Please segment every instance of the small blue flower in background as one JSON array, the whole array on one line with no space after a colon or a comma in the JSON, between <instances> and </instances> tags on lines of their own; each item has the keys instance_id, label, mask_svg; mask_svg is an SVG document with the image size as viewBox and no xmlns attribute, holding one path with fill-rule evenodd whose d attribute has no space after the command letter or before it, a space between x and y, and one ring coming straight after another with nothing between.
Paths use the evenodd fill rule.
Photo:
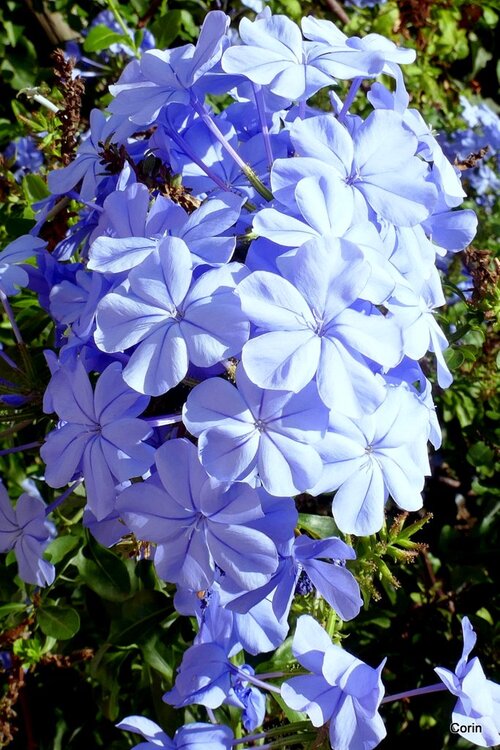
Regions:
<instances>
[{"instance_id":1,"label":"small blue flower in background","mask_svg":"<svg viewBox=\"0 0 500 750\"><path fill-rule=\"evenodd\" d=\"M107 65L111 57L120 56L127 58L136 56L134 50L124 42L114 42L107 49L97 55L98 60L91 59L84 54L79 43L75 41L68 41L65 46L65 57L73 59L78 66L73 69L73 77L92 78L109 73L110 69ZM82 31L82 36L86 37L89 31L97 26L103 25L123 36L124 30L110 10L103 10L93 19L88 28ZM153 34L147 29L143 29L139 50L142 53L155 47L155 40ZM127 33L132 42L134 38L134 31L127 27Z\"/></svg>"},{"instance_id":2,"label":"small blue flower in background","mask_svg":"<svg viewBox=\"0 0 500 750\"><path fill-rule=\"evenodd\" d=\"M464 617L462 621L463 641L463 649L461 657L454 672L438 666L435 671L451 693L459 698L452 713L452 720L460 727L459 734L471 742L482 747L494 747L500 742L500 685L486 679L483 669L477 656L468 661L476 642L476 635L468 618Z\"/></svg>"},{"instance_id":3,"label":"small blue flower in background","mask_svg":"<svg viewBox=\"0 0 500 750\"><path fill-rule=\"evenodd\" d=\"M21 182L24 176L31 173L37 173L44 162L44 158L42 153L37 147L35 139L30 136L23 136L16 139L9 144L5 150L4 156L9 162L12 161L12 168L14 176L17 182Z\"/></svg>"},{"instance_id":4,"label":"small blue flower in background","mask_svg":"<svg viewBox=\"0 0 500 750\"><path fill-rule=\"evenodd\" d=\"M492 208L497 200L500 189L500 118L497 112L493 111L486 102L472 103L465 96L461 96L462 116L468 127L457 131L449 136L443 135L440 139L441 145L451 159L466 160L472 153L479 153L484 147L488 149L484 156L478 161L477 165L464 170L462 174L464 180L468 182L477 195L477 201L488 209Z\"/></svg>"},{"instance_id":5,"label":"small blue flower in background","mask_svg":"<svg viewBox=\"0 0 500 750\"><path fill-rule=\"evenodd\" d=\"M331 745L336 750L373 749L385 737L386 731L378 709L385 691L380 677L386 659L375 670L333 643L325 631L310 615L303 615L298 620L292 648L295 659L312 674L292 678L282 684L281 695L287 705L294 710L307 713L313 725L318 727L330 722L329 733Z\"/></svg>"},{"instance_id":6,"label":"small blue flower in background","mask_svg":"<svg viewBox=\"0 0 500 750\"><path fill-rule=\"evenodd\" d=\"M20 237L10 243L0 251L0 291L6 296L12 296L18 294L20 288L28 286L29 282L28 272L17 264L39 254L46 247L46 241L28 234Z\"/></svg>"},{"instance_id":7,"label":"small blue flower in background","mask_svg":"<svg viewBox=\"0 0 500 750\"><path fill-rule=\"evenodd\" d=\"M55 577L55 569L53 565L43 558L44 551L56 534L54 525L46 519L46 506L39 494L31 488L20 496L14 508L2 483L0 481L0 552L6 552L13 549L18 563L19 575L25 582L41 586L51 585Z\"/></svg>"}]
</instances>

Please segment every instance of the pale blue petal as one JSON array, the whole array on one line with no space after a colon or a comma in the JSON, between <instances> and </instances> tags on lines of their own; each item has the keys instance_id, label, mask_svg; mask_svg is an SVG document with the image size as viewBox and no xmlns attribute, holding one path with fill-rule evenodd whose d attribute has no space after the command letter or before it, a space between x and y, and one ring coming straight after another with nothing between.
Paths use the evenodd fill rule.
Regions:
<instances>
[{"instance_id":1,"label":"pale blue petal","mask_svg":"<svg viewBox=\"0 0 500 750\"><path fill-rule=\"evenodd\" d=\"M169 326L164 326L153 332L141 342L132 355L124 370L123 376L125 381L130 387L139 392L154 396L163 394L180 383L187 373L189 363L186 343L180 332L178 325L174 324Z\"/></svg>"},{"instance_id":2,"label":"pale blue petal","mask_svg":"<svg viewBox=\"0 0 500 750\"><path fill-rule=\"evenodd\" d=\"M201 434L199 440L199 451L200 459L207 472L212 476L222 481L244 481L254 471L256 463L256 456L259 446L259 432L252 426L235 420L209 429Z\"/></svg>"},{"instance_id":3,"label":"pale blue petal","mask_svg":"<svg viewBox=\"0 0 500 750\"><path fill-rule=\"evenodd\" d=\"M345 533L351 533L360 536L366 536L378 532L384 523L384 508L387 495L384 485L382 472L374 463L367 459L366 463L362 466L343 483L333 499L332 512L338 527Z\"/></svg>"},{"instance_id":4,"label":"pale blue petal","mask_svg":"<svg viewBox=\"0 0 500 750\"><path fill-rule=\"evenodd\" d=\"M183 410L183 421L190 432L198 437L203 431L222 424L228 418L241 423L241 435L253 427L254 418L238 389L226 381L218 378L211 378L195 386L189 395Z\"/></svg>"},{"instance_id":5,"label":"pale blue petal","mask_svg":"<svg viewBox=\"0 0 500 750\"><path fill-rule=\"evenodd\" d=\"M288 390L296 393L304 388L314 377L319 361L321 346L320 338L310 329L302 330L269 332L247 342L243 349L242 361L249 378L257 385L263 389Z\"/></svg>"}]
</instances>

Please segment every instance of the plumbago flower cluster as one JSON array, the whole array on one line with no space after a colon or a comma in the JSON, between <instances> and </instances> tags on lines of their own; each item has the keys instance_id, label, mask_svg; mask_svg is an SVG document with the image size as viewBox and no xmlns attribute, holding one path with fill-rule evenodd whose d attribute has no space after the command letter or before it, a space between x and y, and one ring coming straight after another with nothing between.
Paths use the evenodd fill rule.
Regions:
<instances>
[{"instance_id":1,"label":"plumbago flower cluster","mask_svg":"<svg viewBox=\"0 0 500 750\"><path fill-rule=\"evenodd\" d=\"M349 39L329 21L303 18L301 26L266 9L254 21L242 20L236 40L224 12L208 13L197 44L166 50L152 49L130 62L114 86L108 114L95 110L73 163L48 175L51 196L39 204L35 230L4 249L0 257L1 296L19 338L7 297L29 286L55 321L56 349L45 354L52 376L44 398L44 411L56 420L40 450L48 486L67 489L43 512L43 500L23 494L14 512L3 489L0 495L0 543L4 551L15 548L23 580L40 585L53 582L54 569L41 555L55 532L45 516L82 482L86 492L84 523L101 543L110 547L129 532L152 545L157 576L176 587L174 606L180 614L196 617L199 629L164 700L174 706L205 705L211 723L188 724L171 739L147 718L129 717L118 726L143 735L142 747L225 749L264 737L282 747L286 727L236 740L230 728L218 724L214 711L224 704L239 708L247 732L262 726L267 708L263 690L277 693L289 708L307 713L314 728L327 724L335 750L375 747L386 733L378 709L383 698L382 665L374 669L332 642L329 634L308 614L298 619L292 651L305 672L276 686L279 674L259 675L242 658L275 650L287 636L293 598L315 590L342 621L355 618L362 604L358 583L346 566L355 551L338 537L315 539L297 532L296 494L334 494L331 513L344 534L369 535L381 530L388 498L405 511L419 510L424 477L429 471L426 443L440 444L430 385L418 362L431 351L442 388L452 381L443 354L447 344L433 313L444 301L435 258L464 249L476 232L473 211L457 210L464 196L459 177L417 111L409 107L400 66L413 61L415 54L376 34ZM469 621L466 648L455 675L441 668L439 675L458 700L456 713L472 740L486 747L496 742L498 687L487 681L477 661L466 664L473 643ZM79 202L79 215L63 239L48 246L38 235L69 199ZM372 111L363 119L349 111L364 90ZM315 109L310 98L326 88L331 111ZM288 726L304 740L314 736L309 722ZM339 81L352 81L344 102L334 91ZM395 82L391 88L374 79L383 74ZM21 264L33 255L37 266Z\"/></svg>"}]
</instances>

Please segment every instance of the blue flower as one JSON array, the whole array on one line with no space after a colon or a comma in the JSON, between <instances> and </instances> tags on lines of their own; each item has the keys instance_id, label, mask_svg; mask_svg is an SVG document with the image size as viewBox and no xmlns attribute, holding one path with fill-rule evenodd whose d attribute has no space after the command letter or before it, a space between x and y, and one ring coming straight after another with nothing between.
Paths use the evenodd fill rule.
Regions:
<instances>
[{"instance_id":1,"label":"blue flower","mask_svg":"<svg viewBox=\"0 0 500 750\"><path fill-rule=\"evenodd\" d=\"M67 166L49 173L48 178L48 185L53 194L64 195L81 183L79 190L80 197L85 201L92 201L95 197L98 190L108 181L115 182L116 180L108 175L103 166L101 153L103 144L108 142L121 143L134 132L135 126L124 117L115 115L107 118L104 113L97 109L93 109L90 115L90 128L86 138L78 147L76 158Z\"/></svg>"},{"instance_id":2,"label":"blue flower","mask_svg":"<svg viewBox=\"0 0 500 750\"><path fill-rule=\"evenodd\" d=\"M203 23L196 46L189 44L169 50L162 51L157 49L145 52L140 61L134 61L128 65L118 82L109 89L115 97L109 108L111 112L128 116L132 122L141 125L147 125L154 121L163 107L171 102L189 103L192 89L219 61L227 39L226 34L230 18L220 11L213 11L208 13Z\"/></svg>"},{"instance_id":3,"label":"blue flower","mask_svg":"<svg viewBox=\"0 0 500 750\"><path fill-rule=\"evenodd\" d=\"M29 278L25 269L20 267L18 264L39 253L45 248L46 244L42 239L28 234L18 238L4 247L0 254L0 291L7 296L12 296L18 294L20 288L27 286L29 282Z\"/></svg>"},{"instance_id":4,"label":"blue flower","mask_svg":"<svg viewBox=\"0 0 500 750\"><path fill-rule=\"evenodd\" d=\"M471 742L482 747L492 747L497 745L500 739L500 685L487 679L477 656L468 661L469 656L476 643L476 635L468 618L464 617L462 621L462 628L464 641L462 655L457 665L454 673L447 669L440 667L435 668L435 671L451 693L459 698L452 713L452 720L459 728L458 733Z\"/></svg>"},{"instance_id":5,"label":"blue flower","mask_svg":"<svg viewBox=\"0 0 500 750\"><path fill-rule=\"evenodd\" d=\"M323 473L319 481L309 491L315 495L336 490L332 506L333 516L339 528L344 532L363 536L375 533L382 527L384 519L384 505L390 494L400 508L411 511L418 510L422 505L421 492L423 488L425 474L430 474L427 452L427 441L430 429L428 408L404 386L387 388L386 398L376 411L355 421L336 413L331 414L330 428L320 446L319 451L324 463ZM407 429L411 423L412 431Z\"/></svg>"},{"instance_id":6,"label":"blue flower","mask_svg":"<svg viewBox=\"0 0 500 750\"><path fill-rule=\"evenodd\" d=\"M313 725L319 727L330 721L329 735L332 747L336 750L373 749L385 737L386 731L378 710L385 690L380 679L385 659L376 670L370 667L338 646L332 644L329 636L311 616L303 615L298 620L292 647L293 654L300 664L313 674L295 677L283 683L281 693L286 704L294 710L307 713Z\"/></svg>"},{"instance_id":7,"label":"blue flower","mask_svg":"<svg viewBox=\"0 0 500 750\"><path fill-rule=\"evenodd\" d=\"M178 708L195 703L214 709L220 707L227 698L232 687L232 677L234 669L223 647L216 643L194 644L185 651L178 671L173 689L164 694L163 698L165 702Z\"/></svg>"},{"instance_id":8,"label":"blue flower","mask_svg":"<svg viewBox=\"0 0 500 750\"><path fill-rule=\"evenodd\" d=\"M53 565L43 558L44 551L55 535L55 529L52 523L46 519L46 507L41 497L33 492L25 492L19 498L14 509L3 485L0 481L0 552L6 552L13 549L18 563L19 575L25 582L41 586L49 585L53 583L55 576L55 569Z\"/></svg>"},{"instance_id":9,"label":"blue flower","mask_svg":"<svg viewBox=\"0 0 500 750\"><path fill-rule=\"evenodd\" d=\"M88 268L103 273L120 273L131 269L140 263L157 248L161 238L170 235L184 240L191 253L194 267L201 264L218 265L228 262L235 248L235 236L219 236L238 221L243 200L240 196L230 193L212 198L189 214L178 204L164 196L158 196L150 206L150 193L145 185L135 183L123 190L114 191L106 198L98 227L89 250Z\"/></svg>"},{"instance_id":10,"label":"blue flower","mask_svg":"<svg viewBox=\"0 0 500 750\"><path fill-rule=\"evenodd\" d=\"M146 422L136 418L147 406L149 399L134 392L123 383L121 364L115 363L109 365L99 377L94 393L82 362L78 359L73 363L62 364L52 377L46 395L45 410L55 410L62 422L58 428L49 433L40 453L46 464L45 478L50 487L63 487L78 473L84 474L88 506L99 521L113 511L116 494L115 485L127 479L144 474L153 462L154 448L144 442L153 432Z\"/></svg>"},{"instance_id":11,"label":"blue flower","mask_svg":"<svg viewBox=\"0 0 500 750\"><path fill-rule=\"evenodd\" d=\"M249 324L241 313L239 299L233 294L236 284L246 272L243 266L233 263L208 271L192 283L192 262L188 247L182 239L167 237L161 240L157 250L153 250L144 261L130 272L128 280L102 299L98 307L95 340L99 348L108 353L121 352L137 345L124 370L124 380L138 392L157 396L174 387L186 376L189 362L200 367L209 367L226 358L239 353L248 336Z\"/></svg>"},{"instance_id":12,"label":"blue flower","mask_svg":"<svg viewBox=\"0 0 500 750\"><path fill-rule=\"evenodd\" d=\"M347 621L356 617L359 613L362 602L359 586L355 578L345 567L346 560L355 558L354 550L339 539L334 537L317 540L312 540L302 534L295 539L289 555L282 554L278 568L266 585L230 600L227 606L230 610L240 613L245 613L267 597L271 597L273 612L278 620L287 619L295 593L308 593L315 588L343 620Z\"/></svg>"},{"instance_id":13,"label":"blue flower","mask_svg":"<svg viewBox=\"0 0 500 750\"><path fill-rule=\"evenodd\" d=\"M233 744L234 736L230 728L226 726L201 723L192 723L184 726L176 731L172 741L156 723L144 717L136 716L128 716L116 725L120 729L140 734L147 741L135 746L135 750L155 750L159 748L165 750L215 750L230 750Z\"/></svg>"},{"instance_id":14,"label":"blue flower","mask_svg":"<svg viewBox=\"0 0 500 750\"><path fill-rule=\"evenodd\" d=\"M292 126L290 136L296 151L303 159L277 159L273 167L273 177L277 186L274 190L275 197L286 205L292 200L295 187L299 179L308 176L334 175L344 193L340 199L351 210L362 216L367 216L367 206L371 207L375 213L399 226L414 226L429 216L436 202L437 188L427 180L430 167L416 155L418 144L417 138L404 124L400 114L387 110L376 110L351 133L331 115L321 115L303 120L297 119ZM391 149L380 149L380 143L391 143Z\"/></svg>"},{"instance_id":15,"label":"blue flower","mask_svg":"<svg viewBox=\"0 0 500 750\"><path fill-rule=\"evenodd\" d=\"M9 160L13 160L14 176L17 182L21 182L25 175L38 172L44 161L43 155L36 145L36 141L30 136L26 136L17 138L8 145L3 155Z\"/></svg>"},{"instance_id":16,"label":"blue flower","mask_svg":"<svg viewBox=\"0 0 500 750\"><path fill-rule=\"evenodd\" d=\"M266 699L264 694L254 686L250 684L245 679L242 673L246 672L253 677L255 670L250 666L245 664L239 668L240 672L233 679L233 686L225 702L226 704L235 706L242 709L242 722L246 731L252 731L261 726L265 718L266 704Z\"/></svg>"},{"instance_id":17,"label":"blue flower","mask_svg":"<svg viewBox=\"0 0 500 750\"><path fill-rule=\"evenodd\" d=\"M184 439L169 440L156 451L156 466L158 473L141 484L135 484L123 491L118 499L117 507L129 528L141 539L156 543L155 566L160 577L195 591L208 589L215 579L217 567L246 591L265 583L277 567L277 555L275 545L265 533L252 528L250 523L263 517L259 496L257 492L245 484L227 485L211 480L199 461L196 448Z\"/></svg>"},{"instance_id":18,"label":"blue flower","mask_svg":"<svg viewBox=\"0 0 500 750\"><path fill-rule=\"evenodd\" d=\"M323 87L332 84L331 78L314 67L314 58L317 53L317 46L303 42L301 31L293 21L283 15L272 16L269 12L253 21L244 17L240 23L239 32L243 44L230 47L224 54L221 65L227 73L244 75L257 84L267 85L273 94L294 100L307 98Z\"/></svg>"},{"instance_id":19,"label":"blue flower","mask_svg":"<svg viewBox=\"0 0 500 750\"><path fill-rule=\"evenodd\" d=\"M252 383L240 364L236 376L237 388L218 378L212 378L196 386L190 394L184 407L183 420L189 431L200 439L198 443L200 459L209 474L222 481L253 481L257 475L267 491L276 496L294 495L313 484L321 471L321 461L313 445L323 436L328 413L318 396L315 384L311 383L297 394L285 391L263 391Z\"/></svg>"},{"instance_id":20,"label":"blue flower","mask_svg":"<svg viewBox=\"0 0 500 750\"><path fill-rule=\"evenodd\" d=\"M239 284L237 290L243 311L257 328L256 335L243 346L242 361L249 379L261 388L300 391L315 377L321 399L330 408L355 415L374 410L384 397L384 388L364 357L386 367L396 366L402 356L400 330L389 317L385 317L374 307L366 314L352 306L363 293L372 271L359 250L340 246L339 254L329 253L326 242L312 240L298 250L286 267L285 278L265 271L251 273ZM383 294L388 289L383 282Z\"/></svg>"}]
</instances>

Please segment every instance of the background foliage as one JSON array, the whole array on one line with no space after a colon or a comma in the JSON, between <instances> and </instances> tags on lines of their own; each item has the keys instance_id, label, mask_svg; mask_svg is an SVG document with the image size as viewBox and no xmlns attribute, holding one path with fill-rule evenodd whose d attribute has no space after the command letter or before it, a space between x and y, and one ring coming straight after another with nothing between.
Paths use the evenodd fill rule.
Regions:
<instances>
[{"instance_id":1,"label":"background foliage","mask_svg":"<svg viewBox=\"0 0 500 750\"><path fill-rule=\"evenodd\" d=\"M388 654L385 682L390 693L435 681L432 670L435 664L454 664L461 650L458 614L469 614L478 633L479 654L487 674L494 678L495 652L498 648L498 588L494 570L500 490L495 484L498 458L499 270L500 223L496 193L474 194L471 168L463 173L471 188L468 205L478 211L480 228L472 249L454 258L447 272L448 303L439 320L452 343L446 355L455 378L454 386L436 397L444 432L443 446L433 458L434 473L427 483L422 517L390 519L386 533L353 541L363 559L356 569L369 607L338 633L362 659L373 665ZM113 727L117 719L135 712L151 716L169 732L182 722L182 714L161 702L186 644L194 637L189 620L175 616L171 590L158 580L146 552L124 542L112 551L100 547L79 525L83 504L76 491L70 504L57 511L59 524L65 531L48 550L59 575L49 593L36 594L16 577L12 553L0 570L0 682L0 746L18 750L78 750L103 747L114 750L131 746L132 740ZM58 105L64 96L52 72L52 52L70 39L77 39L85 56L101 64L100 75L87 78L79 130L87 129L89 108L107 103L107 88L127 62L125 55L107 55L110 43L119 41L102 27L86 32L97 13L112 6L112 2L7 0L0 10L1 97L0 102L0 239L3 245L33 226L32 204L46 194L45 170L61 163L60 119L29 98L32 87ZM476 104L483 100L498 114L498 6L496 1L470 3L463 0L395 0L363 9L347 3L273 0L272 9L297 19L309 13L336 21L348 35L378 32L417 50L417 61L404 69L413 104L443 137L466 129L459 95ZM0 342L22 371L21 391L30 398L20 420L14 423L7 408L1 409L5 421L1 433L5 447L37 441L46 429L39 402L49 378L42 352L51 342L49 321L38 308L34 295L27 293L12 301L24 339L30 342L30 355L15 348L7 320L0 327ZM139 45L145 28L152 32L159 48L195 40L206 11L218 7L237 19L253 11L246 4L195 0L130 0L119 9ZM470 746L448 733L450 701L432 695L385 708L389 740L432 748ZM32 135L45 162L37 174L19 175L7 147L16 137ZM34 453L0 458L3 480L20 491L25 476L37 478L43 469ZM320 537L332 533L331 518L311 519L307 514L324 512L321 505L300 497L303 527ZM275 656L269 669L283 668L291 660L289 639ZM499 173L494 154L482 157ZM283 708L275 704L272 711L278 722ZM197 718L186 710L185 721ZM54 499L47 487L45 501ZM91 68L79 61L84 73ZM435 380L428 362L427 375ZM6 364L0 361L0 377Z\"/></svg>"}]
</instances>

